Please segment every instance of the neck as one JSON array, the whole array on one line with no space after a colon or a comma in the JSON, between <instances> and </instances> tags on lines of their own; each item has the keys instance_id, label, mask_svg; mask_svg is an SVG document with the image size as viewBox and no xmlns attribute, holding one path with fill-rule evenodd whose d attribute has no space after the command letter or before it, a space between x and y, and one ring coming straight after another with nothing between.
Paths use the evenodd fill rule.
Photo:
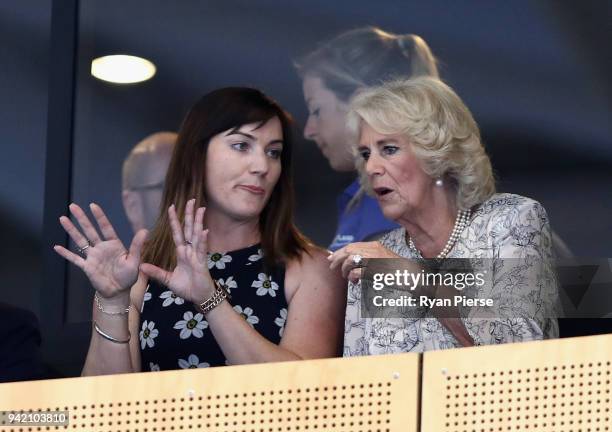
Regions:
<instances>
[{"instance_id":1,"label":"neck","mask_svg":"<svg viewBox=\"0 0 612 432\"><path fill-rule=\"evenodd\" d=\"M415 245L421 252L424 258L429 258L436 257L444 248L450 236L454 226L457 215L457 208L454 202L453 192L445 188L436 188L432 194L429 194L428 199L423 202L404 217L398 221L406 230Z\"/></svg>"},{"instance_id":2,"label":"neck","mask_svg":"<svg viewBox=\"0 0 612 432\"><path fill-rule=\"evenodd\" d=\"M224 252L241 249L255 244L260 241L259 224L258 219L248 220L236 220L220 214L211 209L207 209L205 216L204 225L206 229L209 229L208 242L208 248L209 252Z\"/></svg>"}]
</instances>

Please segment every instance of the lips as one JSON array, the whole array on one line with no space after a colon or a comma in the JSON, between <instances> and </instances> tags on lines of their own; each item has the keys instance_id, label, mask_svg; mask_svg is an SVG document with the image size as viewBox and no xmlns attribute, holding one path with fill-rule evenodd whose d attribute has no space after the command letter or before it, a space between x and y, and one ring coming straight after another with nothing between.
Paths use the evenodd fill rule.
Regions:
<instances>
[{"instance_id":1,"label":"lips","mask_svg":"<svg viewBox=\"0 0 612 432\"><path fill-rule=\"evenodd\" d=\"M265 193L265 189L255 185L238 185L238 187L256 195L262 195Z\"/></svg>"},{"instance_id":2,"label":"lips","mask_svg":"<svg viewBox=\"0 0 612 432\"><path fill-rule=\"evenodd\" d=\"M384 187L377 187L373 189L377 196L378 197L383 197L394 191L392 189Z\"/></svg>"}]
</instances>

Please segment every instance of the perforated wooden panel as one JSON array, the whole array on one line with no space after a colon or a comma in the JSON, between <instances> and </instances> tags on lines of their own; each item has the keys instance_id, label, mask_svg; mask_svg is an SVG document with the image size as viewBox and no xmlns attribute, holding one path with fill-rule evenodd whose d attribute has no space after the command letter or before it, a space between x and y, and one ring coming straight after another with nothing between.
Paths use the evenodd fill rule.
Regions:
<instances>
[{"instance_id":1,"label":"perforated wooden panel","mask_svg":"<svg viewBox=\"0 0 612 432\"><path fill-rule=\"evenodd\" d=\"M11 432L49 430L127 432L196 431L268 432L287 431L413 432L417 430L418 354L404 354L393 356L321 360L192 370L41 381L0 385L0 406L2 410L69 410L71 423L66 427L49 426L11 427Z\"/></svg>"},{"instance_id":2,"label":"perforated wooden panel","mask_svg":"<svg viewBox=\"0 0 612 432\"><path fill-rule=\"evenodd\" d=\"M612 431L612 365L612 335L598 336L433 352L423 354L422 432L500 432L505 431L597 432Z\"/></svg>"}]
</instances>

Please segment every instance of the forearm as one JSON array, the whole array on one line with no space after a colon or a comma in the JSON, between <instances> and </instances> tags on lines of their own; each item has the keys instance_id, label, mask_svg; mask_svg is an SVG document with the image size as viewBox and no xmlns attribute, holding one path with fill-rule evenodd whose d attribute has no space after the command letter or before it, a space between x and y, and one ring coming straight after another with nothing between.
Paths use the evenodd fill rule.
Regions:
<instances>
[{"instance_id":1,"label":"forearm","mask_svg":"<svg viewBox=\"0 0 612 432\"><path fill-rule=\"evenodd\" d=\"M224 301L218 306L206 315L206 319L216 340L230 364L244 364L287 361L302 359L299 355L267 340L245 321L232 307L228 302Z\"/></svg>"},{"instance_id":2,"label":"forearm","mask_svg":"<svg viewBox=\"0 0 612 432\"><path fill-rule=\"evenodd\" d=\"M128 314L112 315L101 312L94 301L93 305L92 322L92 334L89 348L85 363L82 372L82 376L99 375L134 372L130 352L130 343L119 343L108 340L95 330L93 323L96 323L99 329L104 333L120 341L126 341L132 337L137 337L137 335L130 335L129 329ZM127 299L123 298L115 300L115 309L120 308L126 308L129 303L129 295Z\"/></svg>"}]
</instances>

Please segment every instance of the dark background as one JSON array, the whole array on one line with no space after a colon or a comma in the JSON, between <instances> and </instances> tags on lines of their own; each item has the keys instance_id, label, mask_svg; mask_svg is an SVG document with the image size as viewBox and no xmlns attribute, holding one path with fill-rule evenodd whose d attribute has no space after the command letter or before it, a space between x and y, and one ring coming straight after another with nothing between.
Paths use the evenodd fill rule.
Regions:
<instances>
[{"instance_id":1,"label":"dark background","mask_svg":"<svg viewBox=\"0 0 612 432\"><path fill-rule=\"evenodd\" d=\"M297 214L300 227L319 244L328 245L334 232L335 195L351 181L351 176L333 173L313 143L300 139L306 111L292 61L340 31L371 24L396 33L416 33L425 38L440 61L441 76L456 90L475 114L498 176L500 190L527 195L545 204L553 227L578 257L612 257L612 106L611 3L602 1L380 1L354 0L349 2L311 1L117 1L85 0L78 3L76 51L65 44L66 56L75 55L74 110L66 144L48 138L48 131L66 127L53 119L72 115L53 93L63 59L52 48L52 0L6 0L0 3L0 146L0 260L2 280L0 300L29 309L40 318L47 357L64 373L77 374L87 347L92 292L79 273L66 268L65 262L49 253L52 237L49 225L67 205L49 192L58 168L68 175L70 199L82 205L95 200L104 207L126 240L130 231L120 201L120 172L122 160L135 143L155 130L176 130L188 108L201 94L225 85L254 85L274 97L295 116L297 141L295 182L298 194ZM143 56L157 64L158 73L150 82L120 87L99 81L89 75L89 63L96 56L121 53ZM65 155L71 166L55 162L54 155Z\"/></svg>"}]
</instances>

